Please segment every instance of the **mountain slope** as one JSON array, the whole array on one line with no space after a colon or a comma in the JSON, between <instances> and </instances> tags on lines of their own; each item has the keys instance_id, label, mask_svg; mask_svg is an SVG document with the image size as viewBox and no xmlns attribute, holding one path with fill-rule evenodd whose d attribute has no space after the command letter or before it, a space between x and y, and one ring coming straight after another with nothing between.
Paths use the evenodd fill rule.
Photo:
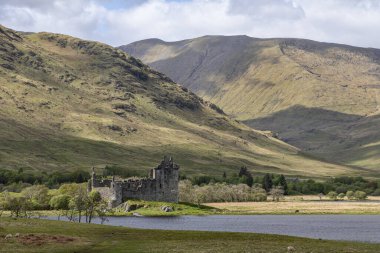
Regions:
<instances>
[{"instance_id":1,"label":"mountain slope","mask_svg":"<svg viewBox=\"0 0 380 253\"><path fill-rule=\"evenodd\" d=\"M255 128L277 132L279 138L312 154L331 160L374 170L378 170L380 163L380 132L375 128L380 110L380 49L369 49L297 39L257 39L244 36L206 36L199 38L176 42L165 42L155 39L136 42L120 48L167 75L204 98L220 106L225 112ZM332 118L339 115L345 115L343 121Z\"/></svg>"},{"instance_id":2,"label":"mountain slope","mask_svg":"<svg viewBox=\"0 0 380 253\"><path fill-rule=\"evenodd\" d=\"M230 174L243 164L257 172L275 172L293 175L320 177L350 173L358 175L361 171L351 168L319 161L304 155L297 149L276 139L265 133L253 130L229 118L214 106L178 85L162 74L153 70L122 51L100 43L86 41L63 35L46 33L24 34L0 26L0 167L14 169L21 168L25 170L50 172L60 170L88 169L92 166L103 166L107 164L113 164L137 173L144 173L158 162L164 154L171 154L182 167L182 173L195 175L203 174L220 176L225 171Z\"/></svg>"}]
</instances>

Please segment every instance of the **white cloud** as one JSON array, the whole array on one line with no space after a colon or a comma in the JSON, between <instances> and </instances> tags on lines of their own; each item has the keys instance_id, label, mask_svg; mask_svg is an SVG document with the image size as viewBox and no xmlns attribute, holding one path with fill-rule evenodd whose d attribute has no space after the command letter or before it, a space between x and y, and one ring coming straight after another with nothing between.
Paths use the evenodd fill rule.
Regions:
<instances>
[{"instance_id":1,"label":"white cloud","mask_svg":"<svg viewBox=\"0 0 380 253\"><path fill-rule=\"evenodd\" d=\"M374 0L225 0L124 0L33 0L0 0L0 24L19 30L28 31L48 31L68 34L87 39L99 40L112 45L119 45L129 43L134 41L153 37L171 41L212 34L232 35L245 34L254 37L294 37L380 48L380 36L378 32L380 28L380 1Z\"/></svg>"},{"instance_id":2,"label":"white cloud","mask_svg":"<svg viewBox=\"0 0 380 253\"><path fill-rule=\"evenodd\" d=\"M297 2L289 0L257 0L253 1L241 0L235 0L229 2L229 14L245 15L255 20L268 20L266 21L281 20L297 20L303 18L305 15L304 11L301 6L297 4Z\"/></svg>"}]
</instances>

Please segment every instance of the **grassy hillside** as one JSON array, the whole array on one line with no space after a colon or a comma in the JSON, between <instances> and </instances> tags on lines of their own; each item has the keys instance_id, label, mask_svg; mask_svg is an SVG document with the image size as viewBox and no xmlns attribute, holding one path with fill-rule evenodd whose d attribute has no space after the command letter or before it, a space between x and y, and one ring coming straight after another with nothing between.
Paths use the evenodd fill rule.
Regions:
<instances>
[{"instance_id":1,"label":"grassy hillside","mask_svg":"<svg viewBox=\"0 0 380 253\"><path fill-rule=\"evenodd\" d=\"M145 174L149 168L156 165L165 154L170 154L182 168L181 172L188 175L201 174L221 176L224 171L228 173L236 172L242 164L257 172L276 172L285 174L318 177L347 174L361 174L356 169L324 162L302 155L299 150L280 141L263 132L253 130L229 118L210 103L206 102L160 73L153 70L122 51L100 43L80 40L69 36L48 33L22 34L0 26L0 167L4 168L46 172L82 169L86 170L93 166L115 165L137 173Z\"/></svg>"},{"instance_id":2,"label":"grassy hillside","mask_svg":"<svg viewBox=\"0 0 380 253\"><path fill-rule=\"evenodd\" d=\"M199 38L176 42L165 42L157 40L147 40L133 43L121 48L156 69L164 73L202 97L220 106L225 112L257 129L276 131L281 139L300 148L304 151L331 160L378 171L380 164L380 150L378 146L380 142L380 131L376 130L380 109L380 50L360 48L298 39L257 39L244 36L206 36ZM338 116L339 120L333 117Z\"/></svg>"}]
</instances>

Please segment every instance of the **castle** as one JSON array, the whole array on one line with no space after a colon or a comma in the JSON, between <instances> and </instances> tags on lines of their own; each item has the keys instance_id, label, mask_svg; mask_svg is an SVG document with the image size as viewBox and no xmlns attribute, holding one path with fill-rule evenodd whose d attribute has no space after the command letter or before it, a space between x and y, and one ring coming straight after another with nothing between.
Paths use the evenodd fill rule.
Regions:
<instances>
[{"instance_id":1,"label":"castle","mask_svg":"<svg viewBox=\"0 0 380 253\"><path fill-rule=\"evenodd\" d=\"M88 191L94 190L99 192L103 199L107 200L111 208L119 205L129 199L138 199L150 201L178 202L178 198L179 166L173 162L173 159L165 156L163 161L155 168L150 170L149 177L147 178L136 178L120 179L116 180L114 176L110 179L99 177L95 174L94 167L92 171L92 176L88 183Z\"/></svg>"}]
</instances>

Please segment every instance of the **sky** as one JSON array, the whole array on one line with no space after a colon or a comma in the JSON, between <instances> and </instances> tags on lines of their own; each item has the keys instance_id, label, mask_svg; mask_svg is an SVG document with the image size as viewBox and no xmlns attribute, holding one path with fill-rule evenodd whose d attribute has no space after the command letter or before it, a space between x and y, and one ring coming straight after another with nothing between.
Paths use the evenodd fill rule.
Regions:
<instances>
[{"instance_id":1,"label":"sky","mask_svg":"<svg viewBox=\"0 0 380 253\"><path fill-rule=\"evenodd\" d=\"M19 31L39 32L43 31L66 34L85 39L100 41L115 46L119 46L143 39L158 38L167 41L174 41L209 35L246 35L259 38L286 37L311 39L326 42L332 42L364 47L380 48L380 0L102 0L0 0L0 24Z\"/></svg>"}]
</instances>

